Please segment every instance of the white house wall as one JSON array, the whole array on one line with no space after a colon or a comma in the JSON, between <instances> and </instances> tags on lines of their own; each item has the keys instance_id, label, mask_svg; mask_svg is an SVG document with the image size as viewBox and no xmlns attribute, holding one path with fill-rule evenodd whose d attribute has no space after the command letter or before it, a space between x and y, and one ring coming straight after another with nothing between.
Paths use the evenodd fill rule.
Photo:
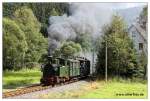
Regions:
<instances>
[{"instance_id":1,"label":"white house wall","mask_svg":"<svg viewBox=\"0 0 150 101\"><path fill-rule=\"evenodd\" d=\"M138 53L142 52L142 50L139 50L139 43L143 43L143 49L147 48L146 47L144 40L141 36L140 34L134 26L131 26L129 30L129 33L130 37L133 41L135 47ZM133 35L134 33L134 37Z\"/></svg>"}]
</instances>

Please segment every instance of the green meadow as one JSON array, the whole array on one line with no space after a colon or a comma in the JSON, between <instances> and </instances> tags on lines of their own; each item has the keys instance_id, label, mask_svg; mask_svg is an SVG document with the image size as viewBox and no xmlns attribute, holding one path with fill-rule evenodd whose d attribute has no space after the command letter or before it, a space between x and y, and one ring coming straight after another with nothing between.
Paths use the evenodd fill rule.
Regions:
<instances>
[{"instance_id":1,"label":"green meadow","mask_svg":"<svg viewBox=\"0 0 150 101\"><path fill-rule=\"evenodd\" d=\"M38 70L37 68L35 69L23 69L19 71L7 71L3 72L3 89L6 90L11 89L15 89L19 87L27 86L32 84L39 83L40 81L41 76L41 72L39 68Z\"/></svg>"},{"instance_id":2,"label":"green meadow","mask_svg":"<svg viewBox=\"0 0 150 101\"><path fill-rule=\"evenodd\" d=\"M90 91L87 93L78 97L82 98L147 98L147 86L146 84L138 83L127 83L123 82L125 83L117 82L109 82L109 83L104 85L102 88L98 88L94 90L93 89L90 93Z\"/></svg>"}]
</instances>

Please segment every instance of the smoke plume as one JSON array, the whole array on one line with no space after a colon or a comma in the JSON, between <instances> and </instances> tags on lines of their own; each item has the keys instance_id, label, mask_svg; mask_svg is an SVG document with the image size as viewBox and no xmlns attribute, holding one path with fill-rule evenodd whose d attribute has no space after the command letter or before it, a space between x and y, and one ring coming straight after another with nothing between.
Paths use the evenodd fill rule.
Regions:
<instances>
[{"instance_id":1,"label":"smoke plume","mask_svg":"<svg viewBox=\"0 0 150 101\"><path fill-rule=\"evenodd\" d=\"M65 15L65 14L61 16L52 16L49 18L49 22L50 26L48 28L49 46L49 52L51 55L53 51L61 45L61 41L62 42L66 40L74 40L78 35L78 33L85 33L83 34L90 33L92 37L93 38L94 38L101 34L101 28L102 26L110 21L110 18L112 14L112 10L108 8L107 7L104 3L71 3L69 9L71 15L69 16Z\"/></svg>"}]
</instances>

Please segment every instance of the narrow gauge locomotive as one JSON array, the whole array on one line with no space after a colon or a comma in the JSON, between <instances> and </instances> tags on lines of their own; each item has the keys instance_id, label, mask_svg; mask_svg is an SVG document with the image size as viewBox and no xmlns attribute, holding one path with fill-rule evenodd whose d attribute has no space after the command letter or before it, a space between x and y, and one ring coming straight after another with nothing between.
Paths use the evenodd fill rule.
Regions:
<instances>
[{"instance_id":1,"label":"narrow gauge locomotive","mask_svg":"<svg viewBox=\"0 0 150 101\"><path fill-rule=\"evenodd\" d=\"M48 85L54 85L59 83L63 83L70 80L75 79L83 78L88 76L90 73L90 61L87 59L82 57L70 58L71 59L58 58L48 57L48 62L46 64L41 66L41 70L43 74L41 80L40 79L41 84Z\"/></svg>"}]
</instances>

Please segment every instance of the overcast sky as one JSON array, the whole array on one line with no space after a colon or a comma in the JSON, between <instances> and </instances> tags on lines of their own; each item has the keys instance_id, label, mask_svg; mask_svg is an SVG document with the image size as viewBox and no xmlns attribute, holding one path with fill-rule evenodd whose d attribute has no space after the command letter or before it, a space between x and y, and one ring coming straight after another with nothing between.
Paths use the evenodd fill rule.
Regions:
<instances>
[{"instance_id":1,"label":"overcast sky","mask_svg":"<svg viewBox=\"0 0 150 101\"><path fill-rule=\"evenodd\" d=\"M141 6L146 5L148 4L146 3L102 3L98 2L100 3L78 3L83 6L89 6L92 10L92 7L105 8L103 9L107 8L106 9L108 8L109 9L124 9L128 8ZM78 4L77 2L76 4ZM73 2L73 4L74 4L74 3Z\"/></svg>"},{"instance_id":2,"label":"overcast sky","mask_svg":"<svg viewBox=\"0 0 150 101\"><path fill-rule=\"evenodd\" d=\"M108 3L108 7L112 8L113 9L123 9L127 8L136 7L140 6L147 5L147 3ZM107 4L106 3L106 5L107 5Z\"/></svg>"}]
</instances>

